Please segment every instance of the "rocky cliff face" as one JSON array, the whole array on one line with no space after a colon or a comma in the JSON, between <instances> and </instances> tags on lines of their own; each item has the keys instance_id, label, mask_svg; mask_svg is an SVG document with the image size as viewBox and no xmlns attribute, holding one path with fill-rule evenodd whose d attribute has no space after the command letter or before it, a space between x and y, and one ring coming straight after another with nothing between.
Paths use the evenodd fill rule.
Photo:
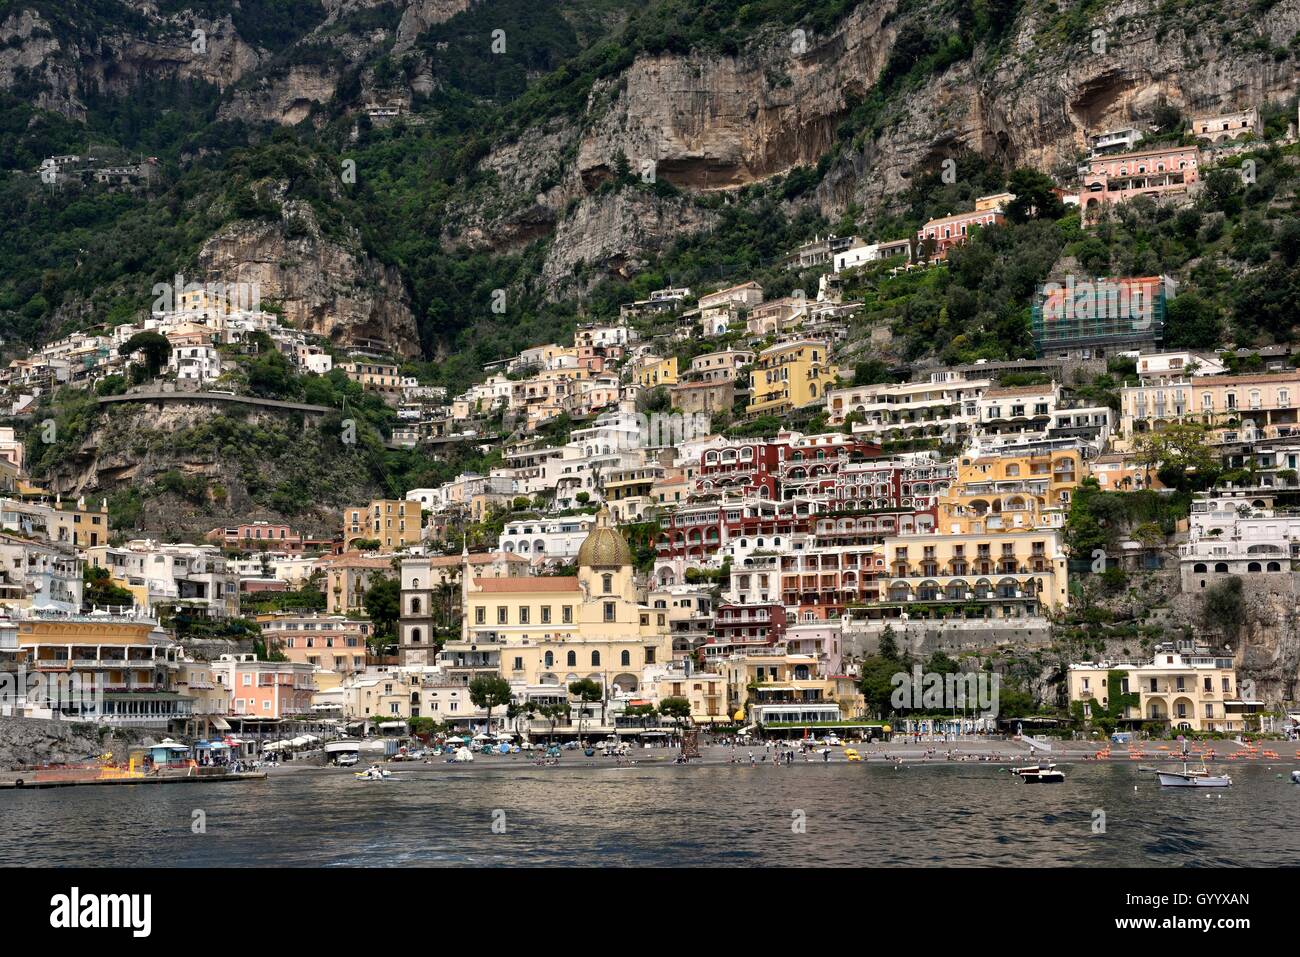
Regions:
<instances>
[{"instance_id":1,"label":"rocky cliff face","mask_svg":"<svg viewBox=\"0 0 1300 957\"><path fill-rule=\"evenodd\" d=\"M101 406L91 428L76 450L62 457L51 473L41 478L53 490L67 496L105 497L127 487L139 493L142 506L128 536L143 534L169 539L240 520L290 521L312 534L333 534L340 510L350 502L369 500L382 491L362 454L348 454L322 432L325 416L229 402L218 404L188 400L183 395L149 402L115 403ZM184 478L190 489L183 495L160 481L165 476Z\"/></svg>"},{"instance_id":2,"label":"rocky cliff face","mask_svg":"<svg viewBox=\"0 0 1300 957\"><path fill-rule=\"evenodd\" d=\"M645 266L644 256L663 247L675 237L707 228L714 220L713 215L696 207L689 199L662 199L636 188L627 188L585 198L559 223L541 275L547 287L554 290L574 286L582 288L607 275L633 276Z\"/></svg>"},{"instance_id":3,"label":"rocky cliff face","mask_svg":"<svg viewBox=\"0 0 1300 957\"><path fill-rule=\"evenodd\" d=\"M818 190L817 201L825 212L839 212L851 201L869 208L906 188L908 175L917 167L930 168L960 150L971 150L1011 166L1068 171L1085 147L1087 134L1138 124L1148 126L1154 108L1165 102L1186 115L1224 111L1285 99L1295 93L1295 60L1277 60L1271 50L1286 47L1300 28L1300 1L1283 0L1272 7L1267 18L1258 21L1245 1L1178 9L1177 14L1153 0L1127 0L1109 8L1096 33L1077 41L1056 40L1040 33L1044 25L1037 17L1022 17L1009 50L995 59L988 50L951 68L911 95L881 133L837 163ZM1255 43L1233 45L1232 22L1253 22Z\"/></svg>"},{"instance_id":4,"label":"rocky cliff face","mask_svg":"<svg viewBox=\"0 0 1300 957\"><path fill-rule=\"evenodd\" d=\"M610 108L592 122L581 143L575 165L586 183L598 181L610 172L615 154L622 151L636 171L645 161L655 164L656 174L677 186L694 190L728 189L749 184L803 165L815 165L834 143L836 125L849 111L851 98L862 95L875 83L892 49L896 28L887 24L897 4L891 1L861 5L830 37L820 38L781 33L734 57L701 55L640 57L623 75L593 92L593 103L600 103L606 90L612 91Z\"/></svg>"},{"instance_id":5,"label":"rocky cliff face","mask_svg":"<svg viewBox=\"0 0 1300 957\"><path fill-rule=\"evenodd\" d=\"M1300 580L1292 572L1241 576L1245 616L1245 622L1237 634L1227 636L1227 643L1233 648L1243 687L1242 694L1264 701L1268 707L1275 708L1286 702L1294 702L1300 690ZM1183 621L1198 631L1201 626L1201 594L1182 594L1172 605Z\"/></svg>"},{"instance_id":6,"label":"rocky cliff face","mask_svg":"<svg viewBox=\"0 0 1300 957\"><path fill-rule=\"evenodd\" d=\"M60 35L36 10L18 9L0 24L0 89L10 90L21 84L35 82L41 86L33 104L79 120L85 120L84 91L95 88L116 95L126 95L139 84L165 76L206 81L224 90L258 67L267 55L240 38L229 17L213 20L201 17L150 18L150 36L115 33L86 40ZM193 33L202 30L202 43Z\"/></svg>"},{"instance_id":7,"label":"rocky cliff face","mask_svg":"<svg viewBox=\"0 0 1300 957\"><path fill-rule=\"evenodd\" d=\"M223 120L239 119L251 122L269 122L284 125L294 125L307 118L315 106L328 101L335 93L338 77L331 69L313 65L295 65L276 77L261 77L232 92L229 99L220 106L219 115Z\"/></svg>"},{"instance_id":8,"label":"rocky cliff face","mask_svg":"<svg viewBox=\"0 0 1300 957\"><path fill-rule=\"evenodd\" d=\"M403 13L398 27L394 50L394 54L402 54L410 49L419 35L432 26L445 22L457 14L469 9L473 4L473 0L409 0Z\"/></svg>"},{"instance_id":9,"label":"rocky cliff face","mask_svg":"<svg viewBox=\"0 0 1300 957\"><path fill-rule=\"evenodd\" d=\"M73 763L97 759L107 752L125 758L128 748L136 744L152 744L156 739L149 734L127 729L120 729L102 734L97 726L59 721L21 718L0 718L0 769L10 770L40 764Z\"/></svg>"},{"instance_id":10,"label":"rocky cliff face","mask_svg":"<svg viewBox=\"0 0 1300 957\"><path fill-rule=\"evenodd\" d=\"M197 256L203 281L256 284L263 302L278 303L288 325L325 336L345 347L382 343L402 357L419 353L419 337L404 284L397 271L373 261L354 245L352 249L323 235L308 204L286 202L283 222L239 221L229 224L206 242Z\"/></svg>"}]
</instances>

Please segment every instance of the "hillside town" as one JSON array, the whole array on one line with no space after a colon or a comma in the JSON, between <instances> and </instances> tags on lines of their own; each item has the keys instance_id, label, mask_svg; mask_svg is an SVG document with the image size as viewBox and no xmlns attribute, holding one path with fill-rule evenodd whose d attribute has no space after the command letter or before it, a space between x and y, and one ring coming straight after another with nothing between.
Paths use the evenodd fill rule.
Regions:
<instances>
[{"instance_id":1,"label":"hillside town","mask_svg":"<svg viewBox=\"0 0 1300 957\"><path fill-rule=\"evenodd\" d=\"M334 342L289 327L239 284L184 282L162 287L148 318L70 335L9 364L0 379L15 417L66 386L139 401L181 393L224 403L252 402L229 376L231 356L275 350L307 377L339 371L397 411L389 446L435 450L460 444L500 453L491 468L343 509L331 535L253 517L209 530L201 543L126 538L112 526L107 500L51 494L26 472L29 448L11 427L0 431L0 657L5 671L79 677L103 694L72 705L22 696L4 714L80 720L177 736L191 747L302 748L325 736L436 733L480 740L655 740L689 726L716 734L871 738L909 730L962 732L1139 730L1154 735L1294 734L1300 717L1293 674L1260 689L1224 627L1144 619L1132 645L1072 660L1054 688L1030 679L1020 710L889 716L869 689L868 664L894 648L973 671L998 668L1001 652L1059 647L1064 631L1097 623L1096 606L1153 576L1174 583L1168 605L1238 591L1289 591L1300 552L1300 357L1288 347L1194 351L1163 346L1165 317L1178 285L1162 275L1066 276L1037 288L1030 306L1036 359L931 367L900 381L844 347L860 303L844 294L861 270L942 270L950 250L1001 221L1016 195L1000 192L899 238L825 235L788 252L790 268L824 267L817 289L769 298L759 282L743 278L714 289L663 288L559 342L539 343L482 370L482 379L459 394L422 382L374 342ZM1095 134L1077 189L1057 191L1087 219L1139 195L1174 204L1192 201L1216 146L1143 147L1138 129ZM1230 144L1259 123L1252 110L1193 120L1205 140ZM150 335L166 341L158 359L125 346ZM1119 675L1122 701L1107 701L1108 679Z\"/></svg>"}]
</instances>

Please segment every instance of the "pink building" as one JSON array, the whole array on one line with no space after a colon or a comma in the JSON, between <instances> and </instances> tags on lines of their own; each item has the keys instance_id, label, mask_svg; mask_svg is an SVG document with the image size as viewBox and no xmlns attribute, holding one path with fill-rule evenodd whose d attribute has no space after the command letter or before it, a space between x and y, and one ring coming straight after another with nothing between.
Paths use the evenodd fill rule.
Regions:
<instances>
[{"instance_id":1,"label":"pink building","mask_svg":"<svg viewBox=\"0 0 1300 957\"><path fill-rule=\"evenodd\" d=\"M977 208L977 209L931 220L924 225L917 233L918 244L925 244L927 240L932 244L933 250L929 257L933 260L941 260L945 258L949 249L965 242L973 230L978 227L986 227L1006 223L1001 208Z\"/></svg>"},{"instance_id":2,"label":"pink building","mask_svg":"<svg viewBox=\"0 0 1300 957\"><path fill-rule=\"evenodd\" d=\"M1197 182L1199 150L1193 146L1171 146L1121 154L1094 157L1080 170L1082 182L1079 200L1085 219L1099 212L1103 205L1122 202L1137 196L1146 195L1158 197L1167 194L1185 193L1190 185Z\"/></svg>"},{"instance_id":3,"label":"pink building","mask_svg":"<svg viewBox=\"0 0 1300 957\"><path fill-rule=\"evenodd\" d=\"M287 549L300 543L301 536L286 524L257 521L214 529L208 532L205 537L208 541L232 547L246 547L264 542L271 543Z\"/></svg>"},{"instance_id":4,"label":"pink building","mask_svg":"<svg viewBox=\"0 0 1300 957\"><path fill-rule=\"evenodd\" d=\"M279 662L260 661L250 654L221 655L212 665L212 672L217 682L230 690L231 714L253 718L276 719L310 715L313 695L316 691L313 666L304 662L283 661Z\"/></svg>"}]
</instances>

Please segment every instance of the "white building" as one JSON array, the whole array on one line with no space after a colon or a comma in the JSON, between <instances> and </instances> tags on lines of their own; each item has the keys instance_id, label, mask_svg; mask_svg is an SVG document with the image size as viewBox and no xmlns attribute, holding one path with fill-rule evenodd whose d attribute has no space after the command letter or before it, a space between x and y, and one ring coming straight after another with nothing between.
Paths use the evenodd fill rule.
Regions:
<instances>
[{"instance_id":1,"label":"white building","mask_svg":"<svg viewBox=\"0 0 1300 957\"><path fill-rule=\"evenodd\" d=\"M506 524L499 540L499 546L502 551L535 560L540 559L568 561L576 557L578 550L596 523L593 515L578 515L566 517L516 520Z\"/></svg>"}]
</instances>

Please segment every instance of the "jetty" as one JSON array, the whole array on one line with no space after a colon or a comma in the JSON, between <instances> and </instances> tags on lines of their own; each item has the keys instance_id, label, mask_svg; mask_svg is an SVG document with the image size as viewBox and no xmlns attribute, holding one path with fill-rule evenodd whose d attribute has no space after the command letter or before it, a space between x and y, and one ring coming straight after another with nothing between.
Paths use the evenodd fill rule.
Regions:
<instances>
[{"instance_id":1,"label":"jetty","mask_svg":"<svg viewBox=\"0 0 1300 957\"><path fill-rule=\"evenodd\" d=\"M117 774L106 775L90 773L75 774L59 773L64 769L38 769L0 773L0 789L36 789L84 786L139 785L183 783L209 783L266 779L266 771L249 771L235 772L203 768L194 770L204 773L194 773L169 770L155 773Z\"/></svg>"}]
</instances>

